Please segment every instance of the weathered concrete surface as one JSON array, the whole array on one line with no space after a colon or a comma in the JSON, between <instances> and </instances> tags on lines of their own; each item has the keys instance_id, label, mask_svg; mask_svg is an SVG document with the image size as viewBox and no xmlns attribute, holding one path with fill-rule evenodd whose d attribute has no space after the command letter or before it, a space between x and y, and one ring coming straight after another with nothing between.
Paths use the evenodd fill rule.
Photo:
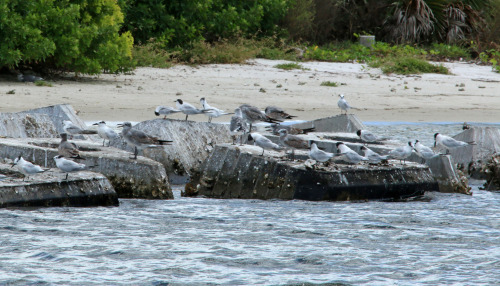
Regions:
<instances>
[{"instance_id":1,"label":"weathered concrete surface","mask_svg":"<svg viewBox=\"0 0 500 286\"><path fill-rule=\"evenodd\" d=\"M462 132L452 137L455 139L466 142L475 142L476 144L460 148L450 149L450 154L457 165L459 169L470 175L471 177L479 179L485 179L485 178L481 171L482 166L488 162L492 157L492 155L500 152L500 129L493 127L473 127ZM438 151L445 152L444 147Z\"/></svg>"},{"instance_id":2,"label":"weathered concrete surface","mask_svg":"<svg viewBox=\"0 0 500 286\"><path fill-rule=\"evenodd\" d=\"M57 134L64 132L63 125L63 121L66 120L72 121L75 125L85 130L87 127L84 121L79 118L76 113L72 106L68 104L61 104L59 105L49 106L40 108L23 111L17 114L44 114L49 116L53 123L57 131Z\"/></svg>"},{"instance_id":3,"label":"weathered concrete surface","mask_svg":"<svg viewBox=\"0 0 500 286\"><path fill-rule=\"evenodd\" d=\"M468 184L468 180L460 171L456 169L454 162L450 155L442 155L430 159L426 161L426 163L432 171L434 177L437 181L439 185L439 192L454 193L472 194L470 191L471 189Z\"/></svg>"},{"instance_id":4,"label":"weathered concrete surface","mask_svg":"<svg viewBox=\"0 0 500 286\"><path fill-rule=\"evenodd\" d=\"M0 113L0 136L4 137L19 138L55 138L59 136L57 130L49 116L44 114L9 113Z\"/></svg>"},{"instance_id":5,"label":"weathered concrete surface","mask_svg":"<svg viewBox=\"0 0 500 286\"><path fill-rule=\"evenodd\" d=\"M187 182L189 178L190 170L194 168L198 168L216 144L220 143L233 142L227 125L203 122L197 122L180 120L164 119L156 119L138 123L138 124L132 127L141 130L150 135L162 139L174 141L172 145L163 146L156 148L148 148L143 151L144 156L150 158L163 164L169 176L174 184L181 184ZM122 140L115 140L113 146L132 152L132 148L126 146Z\"/></svg>"},{"instance_id":6,"label":"weathered concrete surface","mask_svg":"<svg viewBox=\"0 0 500 286\"><path fill-rule=\"evenodd\" d=\"M88 141L80 140L71 140L80 147L80 155L86 159L78 162L91 166L95 166L92 171L99 172L106 176L112 184L117 193L120 198L173 199L173 194L163 165L155 161L144 157L140 157L136 160L129 159L130 154L120 149L105 147L99 144ZM60 141L59 139L0 139L0 158L8 158L13 159L21 154L27 160L44 167L55 168L55 163L53 157L57 155L57 147Z\"/></svg>"},{"instance_id":7,"label":"weathered concrete surface","mask_svg":"<svg viewBox=\"0 0 500 286\"><path fill-rule=\"evenodd\" d=\"M22 174L16 172L7 164L0 164L0 173L9 177L0 182L0 207L7 207L74 206L116 206L119 204L117 195L110 182L103 175L87 171L79 172L78 175L74 174L69 175L68 180L63 180L66 175L55 169L51 169L41 174L31 175L28 180L23 181Z\"/></svg>"},{"instance_id":8,"label":"weathered concrete surface","mask_svg":"<svg viewBox=\"0 0 500 286\"><path fill-rule=\"evenodd\" d=\"M353 133L361 129L366 129L365 125L355 115L351 114L346 115L344 114L331 117L323 118L291 125L291 126L302 129L314 127L316 132L348 132Z\"/></svg>"},{"instance_id":9,"label":"weathered concrete surface","mask_svg":"<svg viewBox=\"0 0 500 286\"><path fill-rule=\"evenodd\" d=\"M219 144L200 168L199 172L194 174L190 183L186 184L184 195L204 196L214 198L273 199L329 200L333 201L356 200L397 200L424 195L424 191L438 191L438 186L427 166L413 163L409 163L404 166L395 163L388 166L350 165L332 164L328 167L321 167L317 170L308 169L303 161L283 161L276 152L266 152L267 156L259 156L262 149L250 145L238 146L227 144Z\"/></svg>"}]
</instances>

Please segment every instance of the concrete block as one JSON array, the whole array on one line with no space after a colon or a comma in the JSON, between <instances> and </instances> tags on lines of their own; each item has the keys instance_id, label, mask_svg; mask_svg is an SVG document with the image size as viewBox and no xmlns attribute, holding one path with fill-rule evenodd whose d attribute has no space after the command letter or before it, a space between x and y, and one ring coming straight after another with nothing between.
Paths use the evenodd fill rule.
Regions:
<instances>
[{"instance_id":1,"label":"concrete block","mask_svg":"<svg viewBox=\"0 0 500 286\"><path fill-rule=\"evenodd\" d=\"M57 134L64 132L63 127L63 121L66 120L72 121L75 125L85 130L87 127L84 121L78 117L75 111L71 105L67 104L60 104L58 105L50 106L34 109L23 111L17 114L44 114L49 116L53 123L57 131Z\"/></svg>"},{"instance_id":2,"label":"concrete block","mask_svg":"<svg viewBox=\"0 0 500 286\"><path fill-rule=\"evenodd\" d=\"M139 156L137 160L128 159L130 154L122 150L114 148L104 147L100 144L82 140L73 140L79 147L81 151L80 154L85 159L78 162L91 166L97 166L91 170L101 173L107 177L112 184L119 197L124 198L170 199L173 199L173 194L163 165L153 160ZM13 159L21 154L25 159L43 167L56 168L53 157L57 155L57 147L60 141L59 139L0 139L0 158L8 158Z\"/></svg>"},{"instance_id":3,"label":"concrete block","mask_svg":"<svg viewBox=\"0 0 500 286\"><path fill-rule=\"evenodd\" d=\"M493 127L473 127L453 136L453 138L464 142L474 142L477 144L467 146L460 148L450 149L450 154L456 164L458 164L458 168L468 174L472 177L478 179L485 179L485 176L481 172L481 167L491 159L493 155L500 152L500 129ZM440 149L441 152L446 152L442 149Z\"/></svg>"},{"instance_id":4,"label":"concrete block","mask_svg":"<svg viewBox=\"0 0 500 286\"><path fill-rule=\"evenodd\" d=\"M0 113L0 136L4 137L19 138L56 138L59 136L56 128L53 122L49 116L45 114L10 113Z\"/></svg>"},{"instance_id":5,"label":"concrete block","mask_svg":"<svg viewBox=\"0 0 500 286\"><path fill-rule=\"evenodd\" d=\"M166 119L156 119L138 123L132 127L142 131L148 134L159 138L174 141L172 145L146 149L143 152L145 157L150 158L163 164L166 170L168 175L174 184L182 184L187 182L192 168L198 168L205 159L216 144L221 143L232 142L228 126L223 124ZM116 140L113 144L113 146L132 152L132 148L128 147L120 140Z\"/></svg>"},{"instance_id":6,"label":"concrete block","mask_svg":"<svg viewBox=\"0 0 500 286\"><path fill-rule=\"evenodd\" d=\"M183 195L198 195L215 198L277 199L330 200L397 200L421 196L426 191L438 191L438 186L427 166L414 163L408 163L404 166L398 164L385 166L332 164L328 167L322 167L318 169L310 169L306 167L303 161L282 161L281 154L269 152L265 154L273 156L260 156L261 150L253 146L236 146L228 144L218 144L200 170L194 174ZM210 180L210 184L205 183Z\"/></svg>"},{"instance_id":7,"label":"concrete block","mask_svg":"<svg viewBox=\"0 0 500 286\"><path fill-rule=\"evenodd\" d=\"M443 155L441 156L437 156L426 161L426 163L431 170L434 177L438 183L440 192L453 193L458 193L471 194L470 189L467 178L456 169L455 164L451 156L449 155Z\"/></svg>"},{"instance_id":8,"label":"concrete block","mask_svg":"<svg viewBox=\"0 0 500 286\"><path fill-rule=\"evenodd\" d=\"M291 126L302 129L315 127L315 132L338 132L353 133L361 129L366 129L365 125L355 115L351 114L346 115L340 115L303 122L291 125Z\"/></svg>"},{"instance_id":9,"label":"concrete block","mask_svg":"<svg viewBox=\"0 0 500 286\"><path fill-rule=\"evenodd\" d=\"M0 173L8 177L0 182L0 207L32 207L65 206L119 206L118 197L113 187L106 177L97 173L85 171L70 174L67 180L63 180L66 176L57 169L51 169L43 173L30 176L29 180L23 181L22 174L16 172L7 164L0 164Z\"/></svg>"}]
</instances>

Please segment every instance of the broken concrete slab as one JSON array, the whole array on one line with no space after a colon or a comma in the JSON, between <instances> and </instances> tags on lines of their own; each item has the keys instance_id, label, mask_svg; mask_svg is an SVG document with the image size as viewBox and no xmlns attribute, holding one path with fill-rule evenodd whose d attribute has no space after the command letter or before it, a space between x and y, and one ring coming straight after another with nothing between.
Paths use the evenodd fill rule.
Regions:
<instances>
[{"instance_id":1,"label":"broken concrete slab","mask_svg":"<svg viewBox=\"0 0 500 286\"><path fill-rule=\"evenodd\" d=\"M500 129L493 127L473 127L453 136L453 138L464 142L475 142L475 144L459 148L450 149L450 154L456 164L458 164L458 168L468 174L472 177L478 179L485 179L484 175L481 172L482 167L491 159L493 155L500 152ZM437 151L445 152L444 148L441 148Z\"/></svg>"},{"instance_id":2,"label":"broken concrete slab","mask_svg":"<svg viewBox=\"0 0 500 286\"><path fill-rule=\"evenodd\" d=\"M63 121L68 120L72 122L77 126L85 130L87 127L84 121L78 117L75 111L71 105L67 104L60 104L58 105L49 106L23 111L17 114L45 114L49 116L57 130L58 134L64 132L63 125Z\"/></svg>"},{"instance_id":3,"label":"broken concrete slab","mask_svg":"<svg viewBox=\"0 0 500 286\"><path fill-rule=\"evenodd\" d=\"M106 176L112 184L117 193L120 198L172 199L173 199L173 194L163 165L153 160L144 157L140 157L136 160L129 159L129 153L115 148L103 147L99 144L88 141L80 140L73 140L79 147L81 156L86 159L78 161L89 166L95 166L92 171L99 172ZM57 139L0 139L0 158L8 158L13 159L21 154L27 160L43 167L56 168L53 157L57 155L57 147L60 141Z\"/></svg>"},{"instance_id":4,"label":"broken concrete slab","mask_svg":"<svg viewBox=\"0 0 500 286\"><path fill-rule=\"evenodd\" d=\"M166 119L156 119L138 123L133 128L140 130L152 136L167 140L173 140L173 144L156 148L148 148L143 151L144 156L150 158L163 164L166 170L168 175L174 184L182 184L187 182L189 178L190 170L199 166L209 154L215 144L228 142L232 142L231 134L227 125L222 124ZM125 144L122 140L115 140L112 146L133 152L133 149Z\"/></svg>"},{"instance_id":5,"label":"broken concrete slab","mask_svg":"<svg viewBox=\"0 0 500 286\"><path fill-rule=\"evenodd\" d=\"M350 114L346 115L345 114L324 118L299 123L291 125L291 126L302 129L311 128L315 127L315 132L346 132L353 133L361 129L366 129L366 128L362 121L357 118L354 114Z\"/></svg>"},{"instance_id":6,"label":"broken concrete slab","mask_svg":"<svg viewBox=\"0 0 500 286\"><path fill-rule=\"evenodd\" d=\"M427 166L409 162L405 166L397 164L384 166L332 164L328 167L308 168L304 161L284 161L277 152L266 152L267 156L260 156L262 148L247 145L239 146L227 144L218 144L198 172L194 174L190 183L186 184L184 195L206 196L212 198L282 199L323 200L337 201L348 200L397 200L421 196L426 191L438 191L438 186Z\"/></svg>"},{"instance_id":7,"label":"broken concrete slab","mask_svg":"<svg viewBox=\"0 0 500 286\"><path fill-rule=\"evenodd\" d=\"M426 163L432 171L434 177L438 183L440 192L451 193L456 193L471 194L471 189L468 184L468 179L456 169L456 165L450 155L443 155L434 157L426 161Z\"/></svg>"},{"instance_id":8,"label":"broken concrete slab","mask_svg":"<svg viewBox=\"0 0 500 286\"><path fill-rule=\"evenodd\" d=\"M19 138L55 138L59 136L59 134L53 122L49 116L45 114L12 113L0 113L0 136L4 137Z\"/></svg>"},{"instance_id":9,"label":"broken concrete slab","mask_svg":"<svg viewBox=\"0 0 500 286\"><path fill-rule=\"evenodd\" d=\"M14 172L10 165L6 164L0 164L0 174L7 176L0 183L0 207L38 207L61 206L118 206L119 202L118 197L113 187L106 177L97 173L84 171L69 175L68 180L63 180L66 175L55 169L51 169L43 173L30 176L29 180L23 181L22 174Z\"/></svg>"}]
</instances>

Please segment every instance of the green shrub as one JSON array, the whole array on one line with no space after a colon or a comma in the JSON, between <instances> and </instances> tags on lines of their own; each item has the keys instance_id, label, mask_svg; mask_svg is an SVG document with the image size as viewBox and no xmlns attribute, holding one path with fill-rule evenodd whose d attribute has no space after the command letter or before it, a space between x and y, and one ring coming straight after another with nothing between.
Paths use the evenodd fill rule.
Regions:
<instances>
[{"instance_id":1,"label":"green shrub","mask_svg":"<svg viewBox=\"0 0 500 286\"><path fill-rule=\"evenodd\" d=\"M222 39L232 39L240 35L248 36L258 34L271 35L280 29L278 25L285 15L288 7L288 1L282 0L257 0L253 1L225 0L200 1L194 0L149 1L134 0L121 0L120 4L126 16L124 30L129 31L133 34L136 43L143 44L154 38L165 47L180 47L185 48L204 40L212 42Z\"/></svg>"},{"instance_id":2,"label":"green shrub","mask_svg":"<svg viewBox=\"0 0 500 286\"><path fill-rule=\"evenodd\" d=\"M337 87L338 85L338 83L337 82L325 81L320 84L322 86Z\"/></svg>"},{"instance_id":3,"label":"green shrub","mask_svg":"<svg viewBox=\"0 0 500 286\"><path fill-rule=\"evenodd\" d=\"M123 71L130 67L131 51L133 40L130 33L118 34L120 25L123 21L123 16L118 5L112 0L73 0L51 1L23 0L5 0L0 3L0 38L3 42L0 46L0 67L7 67L11 69L21 66L29 66L41 70L61 70L89 74L97 74L103 71L112 72Z\"/></svg>"},{"instance_id":4,"label":"green shrub","mask_svg":"<svg viewBox=\"0 0 500 286\"><path fill-rule=\"evenodd\" d=\"M370 62L369 65L376 68L381 68L384 73L410 74L431 73L449 74L448 69L442 65L435 65L430 63L423 59L412 57L387 57L385 58L377 59Z\"/></svg>"},{"instance_id":5,"label":"green shrub","mask_svg":"<svg viewBox=\"0 0 500 286\"><path fill-rule=\"evenodd\" d=\"M300 69L304 69L300 64L296 63L285 63L283 64L278 64L273 67L286 70Z\"/></svg>"}]
</instances>

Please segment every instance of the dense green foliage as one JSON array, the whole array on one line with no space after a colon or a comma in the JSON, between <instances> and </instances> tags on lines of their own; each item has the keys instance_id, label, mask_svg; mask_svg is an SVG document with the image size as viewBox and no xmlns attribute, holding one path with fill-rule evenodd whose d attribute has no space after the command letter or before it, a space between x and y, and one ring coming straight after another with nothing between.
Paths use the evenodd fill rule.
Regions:
<instances>
[{"instance_id":1,"label":"dense green foliage","mask_svg":"<svg viewBox=\"0 0 500 286\"><path fill-rule=\"evenodd\" d=\"M286 16L288 0L256 0L250 1L228 0L208 0L204 1L190 0L174 0L170 1L150 0L121 0L120 4L126 16L124 29L132 32L137 44L146 44L150 39L154 39L165 47L185 47L201 40L212 42L221 39L232 38L236 36L261 34L270 35L278 31L278 24Z\"/></svg>"},{"instance_id":2,"label":"dense green foliage","mask_svg":"<svg viewBox=\"0 0 500 286\"><path fill-rule=\"evenodd\" d=\"M59 70L90 74L97 74L103 71L115 72L120 71L130 66L133 40L130 33L118 34L120 26L123 21L123 15L115 0L46 0L42 1L32 0L2 0L0 4L0 37L2 41L0 48L0 67L17 68L31 67L40 71Z\"/></svg>"}]
</instances>

